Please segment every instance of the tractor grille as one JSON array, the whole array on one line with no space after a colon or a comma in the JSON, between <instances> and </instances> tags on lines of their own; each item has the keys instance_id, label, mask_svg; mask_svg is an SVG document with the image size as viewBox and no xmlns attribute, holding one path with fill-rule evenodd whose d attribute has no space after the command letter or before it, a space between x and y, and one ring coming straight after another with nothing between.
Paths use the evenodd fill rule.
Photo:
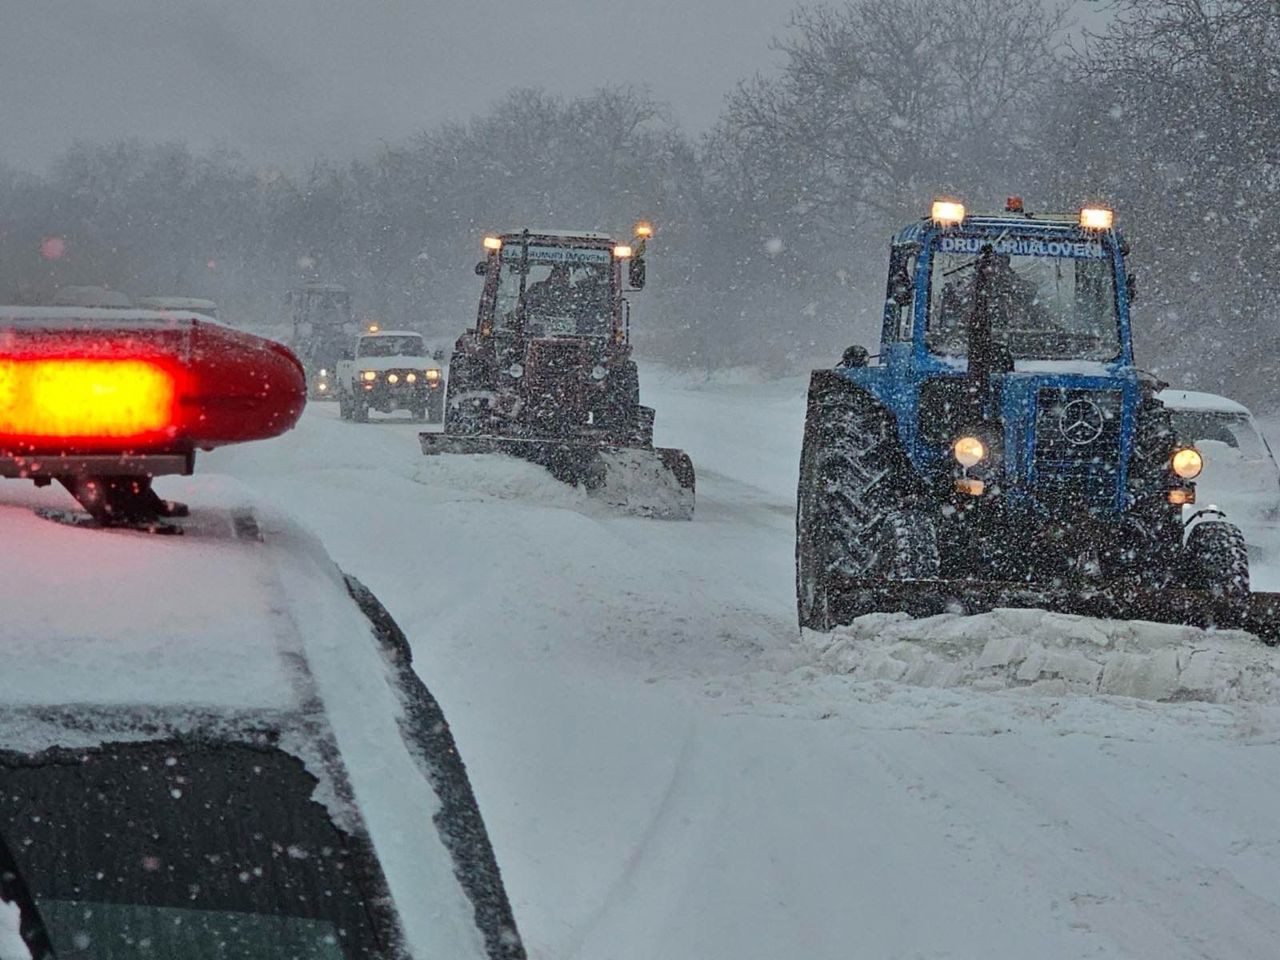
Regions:
<instances>
[{"instance_id":1,"label":"tractor grille","mask_svg":"<svg viewBox=\"0 0 1280 960\"><path fill-rule=\"evenodd\" d=\"M579 405L586 354L584 343L577 340L533 340L528 347L525 366L525 387L531 400L537 403L575 408Z\"/></svg>"},{"instance_id":2,"label":"tractor grille","mask_svg":"<svg viewBox=\"0 0 1280 960\"><path fill-rule=\"evenodd\" d=\"M1118 486L1123 401L1122 392L1113 390L1043 389L1038 392L1034 450L1034 484L1038 498L1049 503L1104 509L1113 506Z\"/></svg>"}]
</instances>

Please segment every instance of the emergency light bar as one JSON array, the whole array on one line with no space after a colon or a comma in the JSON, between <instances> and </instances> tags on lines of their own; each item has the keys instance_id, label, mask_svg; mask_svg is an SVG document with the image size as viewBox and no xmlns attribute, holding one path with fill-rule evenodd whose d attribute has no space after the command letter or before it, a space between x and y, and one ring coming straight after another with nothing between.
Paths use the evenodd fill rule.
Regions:
<instances>
[{"instance_id":1,"label":"emergency light bar","mask_svg":"<svg viewBox=\"0 0 1280 960\"><path fill-rule=\"evenodd\" d=\"M167 473L191 473L195 450L278 436L296 425L305 404L306 383L302 365L285 346L187 314L118 310L0 307L0 476L34 479L40 484L59 479L84 502L77 490L92 486L98 496L127 477L135 501L143 490L149 504L161 502L150 493L150 477Z\"/></svg>"},{"instance_id":2,"label":"emergency light bar","mask_svg":"<svg viewBox=\"0 0 1280 960\"><path fill-rule=\"evenodd\" d=\"M958 202L940 199L933 201L931 211L931 219L936 223L942 226L952 226L959 225L964 220L966 211L964 205Z\"/></svg>"}]
</instances>

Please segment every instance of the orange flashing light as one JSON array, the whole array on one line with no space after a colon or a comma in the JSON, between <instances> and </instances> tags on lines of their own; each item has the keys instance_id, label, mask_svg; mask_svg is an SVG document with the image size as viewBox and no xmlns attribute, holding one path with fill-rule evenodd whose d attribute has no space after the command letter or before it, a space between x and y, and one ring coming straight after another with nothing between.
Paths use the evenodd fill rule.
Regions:
<instances>
[{"instance_id":1,"label":"orange flashing light","mask_svg":"<svg viewBox=\"0 0 1280 960\"><path fill-rule=\"evenodd\" d=\"M177 379L171 370L153 361L138 359L106 359L48 358L0 360L0 436L39 440L53 439L138 440L174 430L178 399Z\"/></svg>"},{"instance_id":2,"label":"orange flashing light","mask_svg":"<svg viewBox=\"0 0 1280 960\"><path fill-rule=\"evenodd\" d=\"M1081 208L1079 222L1081 227L1085 229L1104 231L1111 230L1113 226L1114 215L1112 209L1097 207Z\"/></svg>"},{"instance_id":3,"label":"orange flashing light","mask_svg":"<svg viewBox=\"0 0 1280 960\"><path fill-rule=\"evenodd\" d=\"M1194 489L1177 488L1169 491L1168 496L1168 502L1173 505L1185 505L1194 504L1196 501Z\"/></svg>"},{"instance_id":4,"label":"orange flashing light","mask_svg":"<svg viewBox=\"0 0 1280 960\"><path fill-rule=\"evenodd\" d=\"M648 221L642 221L636 224L634 232L637 237L644 239L652 238L653 233L653 227Z\"/></svg>"}]
</instances>

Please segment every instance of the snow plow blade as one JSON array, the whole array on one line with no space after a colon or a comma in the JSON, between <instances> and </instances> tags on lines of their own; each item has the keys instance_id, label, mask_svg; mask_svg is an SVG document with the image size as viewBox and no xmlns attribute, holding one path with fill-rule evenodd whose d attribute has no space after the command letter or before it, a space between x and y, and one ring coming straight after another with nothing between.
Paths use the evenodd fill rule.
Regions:
<instances>
[{"instance_id":1,"label":"snow plow blade","mask_svg":"<svg viewBox=\"0 0 1280 960\"><path fill-rule=\"evenodd\" d=\"M602 445L586 442L481 436L455 436L434 432L422 432L419 438L424 455L455 454L467 455L500 454L515 457L540 465L559 481L584 488L591 497L629 513L663 519L692 519L695 499L695 474L691 460L684 451L675 449Z\"/></svg>"},{"instance_id":2,"label":"snow plow blade","mask_svg":"<svg viewBox=\"0 0 1280 960\"><path fill-rule=\"evenodd\" d=\"M830 627L851 623L856 617L873 612L904 612L915 618L945 613L978 614L1002 607L1029 608L1115 620L1140 620L1205 628L1245 630L1271 646L1280 643L1280 593L1251 592L1246 604L1232 603L1203 590L1169 589L1153 592L1120 582L1095 589L1067 589L1020 583L948 580L874 581L845 579L829 595L828 621Z\"/></svg>"}]
</instances>

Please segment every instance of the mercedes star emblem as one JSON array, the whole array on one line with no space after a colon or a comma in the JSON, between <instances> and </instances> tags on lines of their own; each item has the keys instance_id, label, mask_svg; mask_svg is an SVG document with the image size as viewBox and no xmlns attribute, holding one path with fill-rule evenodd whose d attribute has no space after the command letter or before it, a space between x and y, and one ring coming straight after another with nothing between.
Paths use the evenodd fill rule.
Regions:
<instances>
[{"instance_id":1,"label":"mercedes star emblem","mask_svg":"<svg viewBox=\"0 0 1280 960\"><path fill-rule=\"evenodd\" d=\"M1104 416L1098 405L1089 399L1075 399L1066 404L1059 418L1059 429L1063 436L1073 445L1086 445L1097 439L1104 430Z\"/></svg>"}]
</instances>

